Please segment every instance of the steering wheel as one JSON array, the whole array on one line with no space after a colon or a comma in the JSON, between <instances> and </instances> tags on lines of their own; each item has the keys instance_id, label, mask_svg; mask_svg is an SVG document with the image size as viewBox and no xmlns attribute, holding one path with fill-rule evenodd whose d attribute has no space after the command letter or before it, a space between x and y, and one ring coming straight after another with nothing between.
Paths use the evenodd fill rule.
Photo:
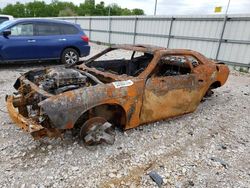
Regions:
<instances>
[{"instance_id":1,"label":"steering wheel","mask_svg":"<svg viewBox=\"0 0 250 188\"><path fill-rule=\"evenodd\" d=\"M137 76L142 72L144 71L144 68L141 68L136 71L135 72L133 75L133 76Z\"/></svg>"}]
</instances>

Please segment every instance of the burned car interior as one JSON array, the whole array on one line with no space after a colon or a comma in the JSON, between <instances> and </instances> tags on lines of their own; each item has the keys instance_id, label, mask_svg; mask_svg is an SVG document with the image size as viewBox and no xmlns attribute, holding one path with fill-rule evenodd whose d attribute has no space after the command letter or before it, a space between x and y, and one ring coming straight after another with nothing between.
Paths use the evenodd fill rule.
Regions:
<instances>
[{"instance_id":1,"label":"burned car interior","mask_svg":"<svg viewBox=\"0 0 250 188\"><path fill-rule=\"evenodd\" d=\"M106 71L110 72L114 74L120 75L125 74L129 76L137 76L146 68L153 58L153 54L148 53L144 53L139 56L135 57L135 52L134 50L130 59L126 58L110 60L95 60L87 64L87 66L95 68L98 70L102 71Z\"/></svg>"},{"instance_id":2,"label":"burned car interior","mask_svg":"<svg viewBox=\"0 0 250 188\"><path fill-rule=\"evenodd\" d=\"M168 56L161 58L161 59L157 66L155 72L154 70L154 75L158 77L167 76L174 76L186 74L190 74L191 72L191 66L189 62L190 61L187 61L186 57L182 56Z\"/></svg>"},{"instance_id":3,"label":"burned car interior","mask_svg":"<svg viewBox=\"0 0 250 188\"><path fill-rule=\"evenodd\" d=\"M148 65L152 60L154 56L152 53L148 53L146 52L138 54L139 53L133 50L131 58L127 58L115 59L104 60L99 57L98 58L86 63L87 66L104 72L106 71L117 75L121 75L126 74L126 75L136 77L146 69ZM198 61L194 57L190 56L168 55L169 56L162 57L155 71L155 76L176 76L186 74L190 74L192 70L192 67L195 67L199 65ZM114 51L116 50L111 50Z\"/></svg>"}]
</instances>

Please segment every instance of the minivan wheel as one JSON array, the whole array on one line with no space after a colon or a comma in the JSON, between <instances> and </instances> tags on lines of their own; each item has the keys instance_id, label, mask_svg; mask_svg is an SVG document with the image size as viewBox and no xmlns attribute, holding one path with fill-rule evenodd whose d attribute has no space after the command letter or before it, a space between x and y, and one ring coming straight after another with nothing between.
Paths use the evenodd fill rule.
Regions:
<instances>
[{"instance_id":1,"label":"minivan wheel","mask_svg":"<svg viewBox=\"0 0 250 188\"><path fill-rule=\"evenodd\" d=\"M68 48L64 50L61 56L61 63L64 64L73 64L79 61L79 56L78 52L74 49L72 48Z\"/></svg>"}]
</instances>

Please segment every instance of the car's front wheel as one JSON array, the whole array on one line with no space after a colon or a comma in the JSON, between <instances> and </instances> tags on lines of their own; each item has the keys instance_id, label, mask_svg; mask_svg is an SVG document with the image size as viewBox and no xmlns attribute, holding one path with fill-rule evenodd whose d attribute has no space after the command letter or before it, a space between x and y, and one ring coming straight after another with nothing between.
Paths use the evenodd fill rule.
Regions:
<instances>
[{"instance_id":1,"label":"car's front wheel","mask_svg":"<svg viewBox=\"0 0 250 188\"><path fill-rule=\"evenodd\" d=\"M113 144L115 140L115 132L113 128L111 123L108 122L105 118L101 117L93 117L86 121L82 126L80 132L80 137L86 145L96 145L100 144L104 142L108 144Z\"/></svg>"},{"instance_id":2,"label":"car's front wheel","mask_svg":"<svg viewBox=\"0 0 250 188\"><path fill-rule=\"evenodd\" d=\"M61 58L61 63L64 64L73 64L79 61L79 55L77 51L75 49L71 48L69 48L65 49L62 53Z\"/></svg>"}]
</instances>

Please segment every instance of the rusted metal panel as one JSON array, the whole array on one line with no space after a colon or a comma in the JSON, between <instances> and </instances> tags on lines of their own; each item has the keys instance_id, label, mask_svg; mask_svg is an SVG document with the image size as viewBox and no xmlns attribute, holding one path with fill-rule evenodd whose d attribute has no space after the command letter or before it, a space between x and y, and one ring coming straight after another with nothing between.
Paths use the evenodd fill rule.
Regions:
<instances>
[{"instance_id":1,"label":"rusted metal panel","mask_svg":"<svg viewBox=\"0 0 250 188\"><path fill-rule=\"evenodd\" d=\"M6 99L7 107L10 117L14 123L16 123L17 126L26 132L30 133L33 137L34 139L38 139L46 136L49 137L61 137L61 131L60 131L56 129L48 129L40 125L35 121L31 118L28 118L23 116L19 113L18 113L13 105L14 96L7 96Z\"/></svg>"},{"instance_id":2,"label":"rusted metal panel","mask_svg":"<svg viewBox=\"0 0 250 188\"><path fill-rule=\"evenodd\" d=\"M142 124L180 115L194 111L205 94L217 82L216 87L225 83L229 73L228 67L210 60L199 53L191 50L179 49L173 50L160 47L145 45L114 45L80 64L69 67L46 68L41 70L36 70L27 72L17 80L15 87L19 93L17 96L7 96L7 107L11 117L20 127L29 132L36 138L46 136L60 136L65 130L74 128L79 122L83 123L90 118L97 116L104 117L113 123L122 125L122 129L128 129L136 127ZM126 50L143 52L142 56L134 58L133 54L130 60L121 60L117 61L118 65L113 65L105 68L111 61L110 59L103 64L95 60L108 52L117 49L121 49ZM36 131L29 131L34 126ZM160 65L168 67L162 69ZM19 114L16 110L15 107L19 109ZM123 70L125 68L131 71ZM142 63L143 67L139 67Z\"/></svg>"}]
</instances>

